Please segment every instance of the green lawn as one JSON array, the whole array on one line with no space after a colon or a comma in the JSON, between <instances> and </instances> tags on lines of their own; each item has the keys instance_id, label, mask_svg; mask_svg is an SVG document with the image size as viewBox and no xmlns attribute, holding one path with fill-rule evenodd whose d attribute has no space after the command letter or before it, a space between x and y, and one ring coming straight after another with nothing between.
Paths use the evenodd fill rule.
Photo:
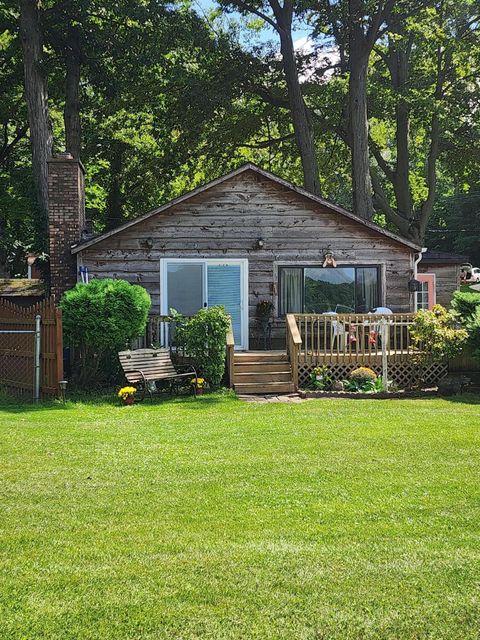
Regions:
<instances>
[{"instance_id":1,"label":"green lawn","mask_svg":"<svg viewBox=\"0 0 480 640\"><path fill-rule=\"evenodd\" d=\"M359 639L479 639L480 622L480 398L375 401L315 400L296 405L245 403L229 396L216 395L124 408L100 401L38 408L7 406L0 407L0 639L12 639L245 639L338 640Z\"/></svg>"}]
</instances>

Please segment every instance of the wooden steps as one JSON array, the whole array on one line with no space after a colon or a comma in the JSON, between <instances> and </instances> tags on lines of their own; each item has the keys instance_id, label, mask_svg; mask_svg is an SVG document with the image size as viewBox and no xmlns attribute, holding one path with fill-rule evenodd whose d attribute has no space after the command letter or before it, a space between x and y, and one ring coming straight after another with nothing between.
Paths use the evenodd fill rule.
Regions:
<instances>
[{"instance_id":1,"label":"wooden steps","mask_svg":"<svg viewBox=\"0 0 480 640\"><path fill-rule=\"evenodd\" d=\"M239 352L234 354L234 378L233 382L235 391L239 394L285 394L294 392L291 366L286 353L279 351L259 351L255 352Z\"/></svg>"}]
</instances>

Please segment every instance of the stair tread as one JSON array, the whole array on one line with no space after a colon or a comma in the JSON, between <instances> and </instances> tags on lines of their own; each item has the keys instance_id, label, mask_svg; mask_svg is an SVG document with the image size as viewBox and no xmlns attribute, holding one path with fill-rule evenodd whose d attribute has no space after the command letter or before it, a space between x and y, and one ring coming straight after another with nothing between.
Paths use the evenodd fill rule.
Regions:
<instances>
[{"instance_id":1,"label":"stair tread","mask_svg":"<svg viewBox=\"0 0 480 640\"><path fill-rule=\"evenodd\" d=\"M288 389L293 388L293 382L246 382L244 383L235 383L235 389L251 388L260 389Z\"/></svg>"}]
</instances>

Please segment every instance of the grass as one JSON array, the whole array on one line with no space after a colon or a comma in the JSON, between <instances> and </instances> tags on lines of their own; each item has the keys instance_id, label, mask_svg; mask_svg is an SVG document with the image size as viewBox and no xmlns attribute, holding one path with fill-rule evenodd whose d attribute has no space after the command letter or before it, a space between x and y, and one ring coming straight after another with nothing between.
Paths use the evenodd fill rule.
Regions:
<instances>
[{"instance_id":1,"label":"grass","mask_svg":"<svg viewBox=\"0 0 480 640\"><path fill-rule=\"evenodd\" d=\"M480 619L480 399L470 395L450 401L441 399L373 401L315 400L296 405L243 403L226 394L121 408L103 400L42 407L3 405L0 409L0 635L1 639L115 640L178 639L312 640L349 639L479 639Z\"/></svg>"}]
</instances>

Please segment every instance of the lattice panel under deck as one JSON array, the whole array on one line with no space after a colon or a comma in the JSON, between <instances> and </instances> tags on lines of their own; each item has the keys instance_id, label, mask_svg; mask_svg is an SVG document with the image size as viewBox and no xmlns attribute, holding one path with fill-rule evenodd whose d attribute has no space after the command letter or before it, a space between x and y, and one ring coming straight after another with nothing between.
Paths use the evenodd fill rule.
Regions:
<instances>
[{"instance_id":1,"label":"lattice panel under deck","mask_svg":"<svg viewBox=\"0 0 480 640\"><path fill-rule=\"evenodd\" d=\"M391 362L388 367L388 378L394 382L398 387L403 388L410 387L416 378L415 371L416 367L412 364L407 362ZM428 386L436 386L440 380L446 376L448 372L448 368L446 363L438 363L429 366L423 376L424 383ZM327 367L334 380L339 381L346 379L351 371L361 365L352 363L347 364L326 364ZM313 364L299 364L299 388L305 388L310 380L310 374L317 365ZM367 365L372 369L380 376L382 375L382 367L378 365Z\"/></svg>"}]
</instances>

